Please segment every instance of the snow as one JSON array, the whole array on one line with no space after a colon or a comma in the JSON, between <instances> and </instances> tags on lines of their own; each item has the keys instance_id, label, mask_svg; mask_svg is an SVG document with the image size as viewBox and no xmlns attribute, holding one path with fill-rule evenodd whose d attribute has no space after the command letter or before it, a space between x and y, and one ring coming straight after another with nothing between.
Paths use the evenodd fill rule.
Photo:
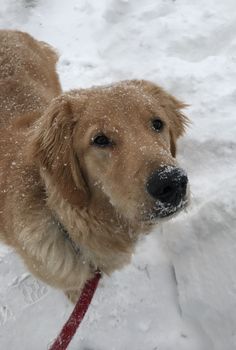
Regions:
<instances>
[{"instance_id":1,"label":"snow","mask_svg":"<svg viewBox=\"0 0 236 350\"><path fill-rule=\"evenodd\" d=\"M191 183L192 203L188 211L161 226L139 244L131 265L109 277L103 279L82 325L68 349L95 350L174 350L232 350L236 348L236 136L235 108L236 92L236 5L234 0L189 1L185 0L135 0L66 1L58 0L0 0L0 28L15 28L27 31L37 38L48 42L57 48L61 56L58 68L64 89L111 83L122 79L141 78L150 79L191 105L186 111L193 124L179 146L179 162L188 172ZM73 308L62 293L49 287L38 281L26 271L19 257L7 247L0 245L0 348L10 350L47 349Z\"/></svg>"}]
</instances>

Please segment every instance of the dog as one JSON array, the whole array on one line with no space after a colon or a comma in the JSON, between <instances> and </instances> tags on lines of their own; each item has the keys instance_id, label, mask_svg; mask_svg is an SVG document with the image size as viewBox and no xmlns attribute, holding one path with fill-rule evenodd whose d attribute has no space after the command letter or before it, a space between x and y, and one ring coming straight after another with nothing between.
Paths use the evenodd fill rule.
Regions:
<instances>
[{"instance_id":1,"label":"dog","mask_svg":"<svg viewBox=\"0 0 236 350\"><path fill-rule=\"evenodd\" d=\"M129 263L140 235L147 234L163 219L171 217L187 206L189 192L187 175L178 165L176 159L176 141L183 134L189 121L181 110L186 106L154 83L143 80L123 81L105 86L95 86L88 89L80 89L62 93L56 69L57 55L49 45L36 40L26 33L14 31L0 31L0 192L0 239L15 249L33 274L53 287L62 289L72 301L76 302L84 284L99 269L102 273L109 274Z\"/></svg>"}]
</instances>

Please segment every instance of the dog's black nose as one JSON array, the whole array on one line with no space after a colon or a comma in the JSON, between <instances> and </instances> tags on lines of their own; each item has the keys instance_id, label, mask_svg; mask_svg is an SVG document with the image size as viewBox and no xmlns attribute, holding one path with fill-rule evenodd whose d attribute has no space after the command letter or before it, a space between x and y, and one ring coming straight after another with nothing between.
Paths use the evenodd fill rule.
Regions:
<instances>
[{"instance_id":1,"label":"dog's black nose","mask_svg":"<svg viewBox=\"0 0 236 350\"><path fill-rule=\"evenodd\" d=\"M171 166L164 166L157 171L152 174L148 180L146 185L148 193L154 198L160 201L165 204L168 204L177 206L180 202L185 196L187 187L188 179L186 173L180 168L175 167Z\"/></svg>"}]
</instances>

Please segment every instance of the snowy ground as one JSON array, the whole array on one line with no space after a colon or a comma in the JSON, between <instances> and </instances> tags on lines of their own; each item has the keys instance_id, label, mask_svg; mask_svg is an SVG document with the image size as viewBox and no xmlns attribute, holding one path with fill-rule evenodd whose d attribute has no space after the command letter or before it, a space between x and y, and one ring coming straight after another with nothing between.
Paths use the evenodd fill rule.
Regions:
<instances>
[{"instance_id":1,"label":"snowy ground","mask_svg":"<svg viewBox=\"0 0 236 350\"><path fill-rule=\"evenodd\" d=\"M103 280L81 328L68 349L73 350L231 350L236 349L236 121L235 111L236 91L236 0L200 0L196 1L182 0L98 0L0 0L0 28L19 28L57 47L61 55L58 67L64 89L101 84L128 78L143 78L155 81L191 105L187 112L193 123L191 128L179 147L179 161L188 170L192 191L192 205L189 212L164 225L140 243L131 265L111 277ZM73 308L60 291L53 290L28 274L18 257L6 247L0 246L0 350L45 350Z\"/></svg>"}]
</instances>

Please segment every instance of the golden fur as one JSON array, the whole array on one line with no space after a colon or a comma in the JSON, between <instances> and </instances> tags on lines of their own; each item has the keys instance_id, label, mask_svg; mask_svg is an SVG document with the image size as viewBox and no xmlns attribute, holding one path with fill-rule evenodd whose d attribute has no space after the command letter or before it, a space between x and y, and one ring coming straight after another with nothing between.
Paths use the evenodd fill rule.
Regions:
<instances>
[{"instance_id":1,"label":"golden fur","mask_svg":"<svg viewBox=\"0 0 236 350\"><path fill-rule=\"evenodd\" d=\"M145 81L126 81L108 86L77 90L62 94L55 68L57 54L46 44L35 40L27 34L13 31L0 31L0 189L1 193L0 208L0 238L6 243L14 247L21 256L30 271L50 285L64 290L75 300L82 286L97 268L108 274L129 262L136 242L141 233L148 233L156 223L147 219L147 215L152 209L154 202L145 189L146 178L162 165L175 165L176 141L183 133L187 120L180 111L184 105L155 84ZM92 141L96 134L101 132L109 136L115 142L112 147L102 149L93 145ZM155 116L159 116L165 122L165 128L159 135L151 127L150 121Z\"/></svg>"}]
</instances>

